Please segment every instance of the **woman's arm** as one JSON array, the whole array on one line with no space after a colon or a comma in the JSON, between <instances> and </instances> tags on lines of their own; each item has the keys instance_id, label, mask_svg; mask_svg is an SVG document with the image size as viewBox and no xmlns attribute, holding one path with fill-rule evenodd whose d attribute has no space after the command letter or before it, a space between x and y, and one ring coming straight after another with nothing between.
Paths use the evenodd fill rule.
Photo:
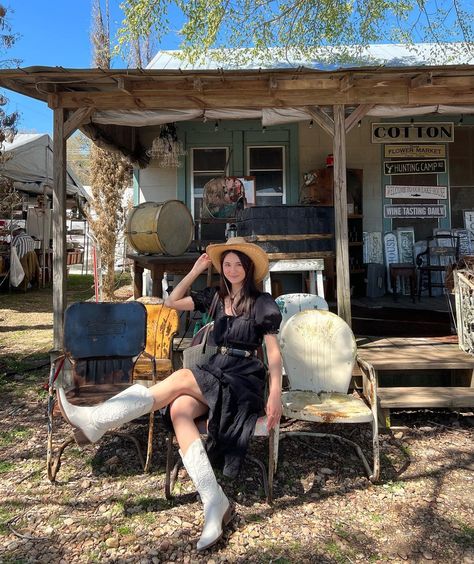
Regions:
<instances>
[{"instance_id":1,"label":"woman's arm","mask_svg":"<svg viewBox=\"0 0 474 564\"><path fill-rule=\"evenodd\" d=\"M280 420L282 412L281 394L282 364L280 350L277 338L275 334L266 334L264 338L268 363L268 367L270 375L269 382L269 391L266 408L266 412L269 430L275 427Z\"/></svg>"},{"instance_id":2,"label":"woman's arm","mask_svg":"<svg viewBox=\"0 0 474 564\"><path fill-rule=\"evenodd\" d=\"M164 303L167 307L170 307L179 311L190 311L194 310L194 303L191 297L186 295L187 292L199 275L206 271L211 263L210 259L206 253L203 253L195 262L191 270L175 287L171 293L166 299Z\"/></svg>"}]
</instances>

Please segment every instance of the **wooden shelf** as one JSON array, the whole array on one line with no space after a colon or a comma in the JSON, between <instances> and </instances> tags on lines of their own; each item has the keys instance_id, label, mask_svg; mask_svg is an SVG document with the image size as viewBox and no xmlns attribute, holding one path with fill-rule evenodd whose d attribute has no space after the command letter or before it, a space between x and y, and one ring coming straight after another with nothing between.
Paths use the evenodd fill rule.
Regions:
<instances>
[{"instance_id":1,"label":"wooden shelf","mask_svg":"<svg viewBox=\"0 0 474 564\"><path fill-rule=\"evenodd\" d=\"M363 217L363 215L361 214L348 214L348 219L362 219Z\"/></svg>"},{"instance_id":2,"label":"wooden shelf","mask_svg":"<svg viewBox=\"0 0 474 564\"><path fill-rule=\"evenodd\" d=\"M365 268L360 268L358 269L352 269L350 270L350 274L356 274L365 273Z\"/></svg>"},{"instance_id":3,"label":"wooden shelf","mask_svg":"<svg viewBox=\"0 0 474 564\"><path fill-rule=\"evenodd\" d=\"M363 245L363 242L361 241L351 241L353 242L348 242L348 246L350 247L361 246Z\"/></svg>"}]
</instances>

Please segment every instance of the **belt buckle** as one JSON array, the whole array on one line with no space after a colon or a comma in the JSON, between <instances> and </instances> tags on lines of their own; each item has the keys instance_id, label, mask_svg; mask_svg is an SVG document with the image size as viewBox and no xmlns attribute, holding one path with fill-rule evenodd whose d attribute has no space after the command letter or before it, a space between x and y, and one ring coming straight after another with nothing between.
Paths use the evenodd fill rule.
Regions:
<instances>
[{"instance_id":1,"label":"belt buckle","mask_svg":"<svg viewBox=\"0 0 474 564\"><path fill-rule=\"evenodd\" d=\"M228 348L224 346L221 346L220 349L221 354L226 355L228 354Z\"/></svg>"}]
</instances>

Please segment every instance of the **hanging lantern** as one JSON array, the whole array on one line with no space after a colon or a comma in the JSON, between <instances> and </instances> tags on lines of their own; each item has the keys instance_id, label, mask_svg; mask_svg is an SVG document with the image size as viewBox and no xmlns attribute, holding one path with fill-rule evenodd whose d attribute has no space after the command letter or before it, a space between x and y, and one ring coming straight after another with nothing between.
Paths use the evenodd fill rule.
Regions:
<instances>
[{"instance_id":1,"label":"hanging lantern","mask_svg":"<svg viewBox=\"0 0 474 564\"><path fill-rule=\"evenodd\" d=\"M159 167L164 168L176 168L181 166L180 158L186 154L186 152L182 144L178 139L176 128L174 124L165 124L160 126L160 135L154 139L152 143L152 147L146 152L149 157L156 159Z\"/></svg>"}]
</instances>

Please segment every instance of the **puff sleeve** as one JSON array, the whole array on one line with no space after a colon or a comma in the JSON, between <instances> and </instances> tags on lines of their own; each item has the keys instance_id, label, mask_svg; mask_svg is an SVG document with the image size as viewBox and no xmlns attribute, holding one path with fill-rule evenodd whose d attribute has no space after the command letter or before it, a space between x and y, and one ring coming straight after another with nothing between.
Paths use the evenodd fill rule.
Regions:
<instances>
[{"instance_id":1,"label":"puff sleeve","mask_svg":"<svg viewBox=\"0 0 474 564\"><path fill-rule=\"evenodd\" d=\"M194 309L202 313L206 313L209 310L214 296L218 289L214 287L207 287L202 290L198 291L191 291L190 295L194 303Z\"/></svg>"},{"instance_id":2,"label":"puff sleeve","mask_svg":"<svg viewBox=\"0 0 474 564\"><path fill-rule=\"evenodd\" d=\"M255 318L256 324L262 335L269 334L277 334L282 320L282 315L273 297L268 293L262 293L257 299L255 303Z\"/></svg>"}]
</instances>

